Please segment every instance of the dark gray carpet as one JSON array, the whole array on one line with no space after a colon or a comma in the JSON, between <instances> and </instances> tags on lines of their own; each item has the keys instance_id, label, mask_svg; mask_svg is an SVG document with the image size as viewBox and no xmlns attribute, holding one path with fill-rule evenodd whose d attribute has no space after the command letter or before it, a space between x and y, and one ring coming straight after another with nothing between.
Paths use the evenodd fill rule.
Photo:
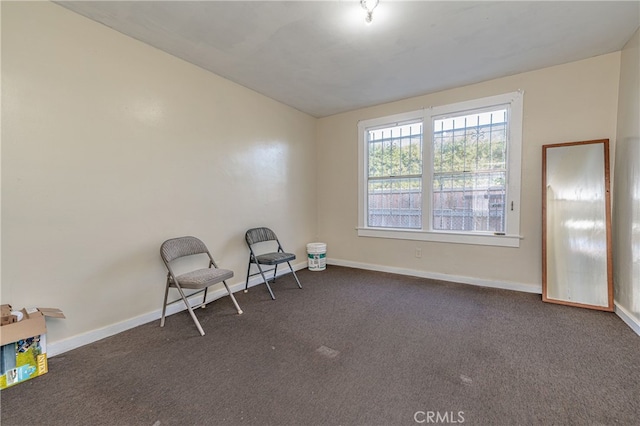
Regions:
<instances>
[{"instance_id":1,"label":"dark gray carpet","mask_svg":"<svg viewBox=\"0 0 640 426\"><path fill-rule=\"evenodd\" d=\"M225 297L196 312L207 334L201 338L186 312L169 317L163 330L156 321L50 359L48 374L2 391L2 425L401 425L460 423L475 425L552 424L563 425L640 424L640 339L615 314L542 303L539 295L507 291L331 266L321 272L300 271L301 291L290 276L279 278L273 287L277 300L272 302L264 285L235 294L245 314L237 316L230 300Z\"/></svg>"}]
</instances>

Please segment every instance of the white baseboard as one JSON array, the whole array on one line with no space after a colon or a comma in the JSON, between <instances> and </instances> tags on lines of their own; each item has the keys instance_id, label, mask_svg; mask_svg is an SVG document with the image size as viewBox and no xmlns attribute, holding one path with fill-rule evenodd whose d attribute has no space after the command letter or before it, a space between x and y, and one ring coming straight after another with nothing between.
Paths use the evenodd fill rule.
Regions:
<instances>
[{"instance_id":1,"label":"white baseboard","mask_svg":"<svg viewBox=\"0 0 640 426\"><path fill-rule=\"evenodd\" d=\"M615 312L634 332L640 336L640 319L637 318L624 308L616 303L614 303L615 307Z\"/></svg>"},{"instance_id":2,"label":"white baseboard","mask_svg":"<svg viewBox=\"0 0 640 426\"><path fill-rule=\"evenodd\" d=\"M472 285L541 294L541 286L515 282L489 280L477 278L386 266L328 258L326 264L383 272L454 282ZM154 311L111 325L47 344L47 354L51 357L119 333L146 323L161 320L161 308ZM640 322L624 308L616 304L615 312L636 334L640 335ZM207 303L228 295L223 287L212 291L208 294ZM167 307L167 316L186 310L183 304L177 303ZM235 293L244 289L244 281L229 285L231 292ZM250 287L262 284L261 276L254 276L249 281ZM298 271L307 267L307 262L301 262L293 265L294 270ZM280 276L288 273L288 269L283 269L277 274ZM189 299L193 306L197 305L198 301Z\"/></svg>"},{"instance_id":3,"label":"white baseboard","mask_svg":"<svg viewBox=\"0 0 640 426\"><path fill-rule=\"evenodd\" d=\"M327 264L332 265L349 267L361 269L399 274L467 284L488 287L532 293L541 294L542 292L541 286L521 283L486 280L462 276L435 273L404 268L400 268L334 259L328 258ZM615 312L636 334L640 335L640 320L633 315L623 307L615 303Z\"/></svg>"},{"instance_id":4,"label":"white baseboard","mask_svg":"<svg viewBox=\"0 0 640 426\"><path fill-rule=\"evenodd\" d=\"M161 307L151 312L94 330L54 342L47 342L47 356L52 357L82 346L86 345L127 330L153 321L159 321L161 317L162 311ZM216 288L208 292L207 297L207 303L228 295L225 289L221 284L220 288ZM184 303L175 303L167 307L167 316L186 310ZM245 285L244 281L233 284L230 284L229 287L232 293L244 290ZM249 283L249 288L264 283L259 275L250 278ZM307 264L306 261L291 265L296 272L297 271L306 268ZM201 296L195 296L189 299L192 306L200 305L201 300ZM290 270L287 267L279 269L277 276L288 274Z\"/></svg>"},{"instance_id":5,"label":"white baseboard","mask_svg":"<svg viewBox=\"0 0 640 426\"><path fill-rule=\"evenodd\" d=\"M425 271L394 267L335 259L329 258L326 263L330 265L342 266L375 271L392 273L411 276L473 285L487 287L540 294L542 293L541 285L537 285L513 282L489 280L463 276L429 272Z\"/></svg>"}]
</instances>

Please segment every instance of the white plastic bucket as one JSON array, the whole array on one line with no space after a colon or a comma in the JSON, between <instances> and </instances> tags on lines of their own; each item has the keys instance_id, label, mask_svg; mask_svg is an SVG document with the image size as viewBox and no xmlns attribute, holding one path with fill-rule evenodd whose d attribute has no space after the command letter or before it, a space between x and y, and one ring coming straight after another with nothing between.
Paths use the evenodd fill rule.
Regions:
<instances>
[{"instance_id":1,"label":"white plastic bucket","mask_svg":"<svg viewBox=\"0 0 640 426\"><path fill-rule=\"evenodd\" d=\"M321 271L326 269L326 243L307 243L308 263L308 269L311 271Z\"/></svg>"}]
</instances>

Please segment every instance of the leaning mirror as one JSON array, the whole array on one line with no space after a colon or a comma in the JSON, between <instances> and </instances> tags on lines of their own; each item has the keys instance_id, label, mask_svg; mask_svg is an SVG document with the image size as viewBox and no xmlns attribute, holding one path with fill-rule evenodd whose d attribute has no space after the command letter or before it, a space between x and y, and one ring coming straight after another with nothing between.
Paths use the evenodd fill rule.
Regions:
<instances>
[{"instance_id":1,"label":"leaning mirror","mask_svg":"<svg viewBox=\"0 0 640 426\"><path fill-rule=\"evenodd\" d=\"M611 241L611 213L609 179L609 140L603 140L547 145L543 146L543 269L543 301L609 311L613 311L613 295Z\"/></svg>"}]
</instances>

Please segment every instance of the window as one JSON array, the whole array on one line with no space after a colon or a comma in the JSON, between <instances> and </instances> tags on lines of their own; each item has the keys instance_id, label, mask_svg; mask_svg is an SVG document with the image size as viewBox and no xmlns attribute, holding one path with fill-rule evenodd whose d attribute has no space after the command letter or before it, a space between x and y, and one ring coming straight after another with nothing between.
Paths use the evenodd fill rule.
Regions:
<instances>
[{"instance_id":1,"label":"window","mask_svg":"<svg viewBox=\"0 0 640 426\"><path fill-rule=\"evenodd\" d=\"M418 229L422 228L422 204L421 200L422 188L422 141L423 137L422 120L418 122L412 120L376 128L367 129L368 153L368 207L367 226L374 227L407 228Z\"/></svg>"},{"instance_id":2,"label":"window","mask_svg":"<svg viewBox=\"0 0 640 426\"><path fill-rule=\"evenodd\" d=\"M393 238L519 247L519 213L522 112L522 92L507 94L359 122L360 191L358 235Z\"/></svg>"}]
</instances>

